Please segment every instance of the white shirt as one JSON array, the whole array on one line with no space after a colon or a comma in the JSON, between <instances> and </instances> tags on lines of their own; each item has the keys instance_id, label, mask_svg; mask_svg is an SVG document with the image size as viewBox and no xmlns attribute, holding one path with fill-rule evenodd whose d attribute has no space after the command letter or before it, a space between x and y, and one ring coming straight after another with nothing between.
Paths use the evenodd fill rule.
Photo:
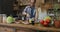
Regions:
<instances>
[{"instance_id":1,"label":"white shirt","mask_svg":"<svg viewBox=\"0 0 60 32\"><path fill-rule=\"evenodd\" d=\"M47 14L46 10L42 12L41 8L38 8L38 18L39 20L43 20L47 15Z\"/></svg>"}]
</instances>

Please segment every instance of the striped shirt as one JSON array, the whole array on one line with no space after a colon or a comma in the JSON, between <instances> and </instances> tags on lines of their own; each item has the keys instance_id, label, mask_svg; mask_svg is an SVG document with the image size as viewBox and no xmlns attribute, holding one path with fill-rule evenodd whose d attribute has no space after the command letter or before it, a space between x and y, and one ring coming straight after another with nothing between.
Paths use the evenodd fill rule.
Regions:
<instances>
[{"instance_id":1,"label":"striped shirt","mask_svg":"<svg viewBox=\"0 0 60 32\"><path fill-rule=\"evenodd\" d=\"M34 7L26 6L23 12L25 12L29 14L30 15L30 19L31 18L35 17L36 12Z\"/></svg>"}]
</instances>

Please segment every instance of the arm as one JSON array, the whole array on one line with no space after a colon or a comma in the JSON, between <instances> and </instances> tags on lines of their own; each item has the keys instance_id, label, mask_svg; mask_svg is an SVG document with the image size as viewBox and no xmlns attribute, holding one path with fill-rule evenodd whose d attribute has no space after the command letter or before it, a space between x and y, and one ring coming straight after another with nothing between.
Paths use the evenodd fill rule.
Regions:
<instances>
[{"instance_id":1,"label":"arm","mask_svg":"<svg viewBox=\"0 0 60 32\"><path fill-rule=\"evenodd\" d=\"M29 15L27 11L31 10L30 9L29 6L26 6L23 12L21 13L24 15L26 15L26 17L29 17Z\"/></svg>"},{"instance_id":2,"label":"arm","mask_svg":"<svg viewBox=\"0 0 60 32\"><path fill-rule=\"evenodd\" d=\"M38 9L36 7L35 12L36 10L35 15L35 21L38 20Z\"/></svg>"},{"instance_id":3,"label":"arm","mask_svg":"<svg viewBox=\"0 0 60 32\"><path fill-rule=\"evenodd\" d=\"M22 15L26 15L26 11L27 9L26 6L22 13Z\"/></svg>"},{"instance_id":4,"label":"arm","mask_svg":"<svg viewBox=\"0 0 60 32\"><path fill-rule=\"evenodd\" d=\"M21 13L24 14L28 14L27 10L28 11L30 11L30 6L26 6L23 12Z\"/></svg>"}]
</instances>

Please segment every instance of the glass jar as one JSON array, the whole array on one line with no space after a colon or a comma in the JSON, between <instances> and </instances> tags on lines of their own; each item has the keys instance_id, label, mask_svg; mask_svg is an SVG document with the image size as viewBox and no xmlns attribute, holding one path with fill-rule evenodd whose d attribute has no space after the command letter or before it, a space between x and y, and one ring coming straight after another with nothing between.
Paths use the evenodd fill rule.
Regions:
<instances>
[{"instance_id":1,"label":"glass jar","mask_svg":"<svg viewBox=\"0 0 60 32\"><path fill-rule=\"evenodd\" d=\"M60 28L60 20L54 20L54 25L56 28Z\"/></svg>"},{"instance_id":2,"label":"glass jar","mask_svg":"<svg viewBox=\"0 0 60 32\"><path fill-rule=\"evenodd\" d=\"M7 19L6 21L7 17L6 14L2 14L3 19L3 23L6 23Z\"/></svg>"},{"instance_id":3,"label":"glass jar","mask_svg":"<svg viewBox=\"0 0 60 32\"><path fill-rule=\"evenodd\" d=\"M2 18L2 14L0 14L0 22L1 24L3 19Z\"/></svg>"}]
</instances>

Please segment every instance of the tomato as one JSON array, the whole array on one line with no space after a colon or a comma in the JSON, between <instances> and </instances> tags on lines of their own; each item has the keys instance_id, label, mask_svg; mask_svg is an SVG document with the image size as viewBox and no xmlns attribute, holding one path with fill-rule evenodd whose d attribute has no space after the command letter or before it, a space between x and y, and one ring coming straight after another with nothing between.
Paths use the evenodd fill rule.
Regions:
<instances>
[{"instance_id":1,"label":"tomato","mask_svg":"<svg viewBox=\"0 0 60 32\"><path fill-rule=\"evenodd\" d=\"M50 20L46 20L47 23L50 23Z\"/></svg>"},{"instance_id":2,"label":"tomato","mask_svg":"<svg viewBox=\"0 0 60 32\"><path fill-rule=\"evenodd\" d=\"M50 23L50 20L48 19L46 19L45 22Z\"/></svg>"},{"instance_id":3,"label":"tomato","mask_svg":"<svg viewBox=\"0 0 60 32\"><path fill-rule=\"evenodd\" d=\"M43 24L44 24L44 20L40 20L40 23Z\"/></svg>"},{"instance_id":4,"label":"tomato","mask_svg":"<svg viewBox=\"0 0 60 32\"><path fill-rule=\"evenodd\" d=\"M48 23L46 22L45 21L43 25L45 26L48 26Z\"/></svg>"}]
</instances>

